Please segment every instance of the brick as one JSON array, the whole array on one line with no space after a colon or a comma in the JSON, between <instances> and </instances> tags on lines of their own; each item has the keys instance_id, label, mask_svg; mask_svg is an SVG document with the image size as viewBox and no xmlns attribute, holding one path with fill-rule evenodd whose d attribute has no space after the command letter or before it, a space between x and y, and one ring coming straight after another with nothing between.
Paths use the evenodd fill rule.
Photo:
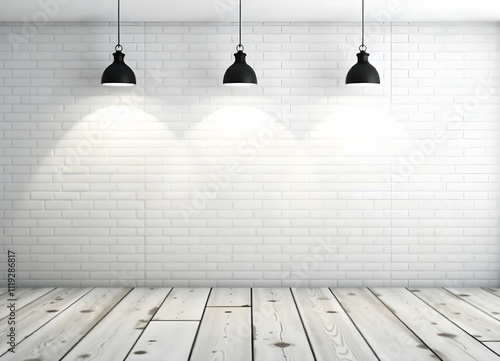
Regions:
<instances>
[{"instance_id":1,"label":"brick","mask_svg":"<svg viewBox=\"0 0 500 361\"><path fill-rule=\"evenodd\" d=\"M145 278L159 286L285 285L324 286L438 286L452 276L461 285L498 286L498 183L498 94L482 98L471 110L481 78L498 76L498 27L493 24L401 24L376 26L377 32L368 37L372 61L382 75L383 85L372 90L344 88L344 75L356 57L359 27L339 24L257 23L245 27L246 53L259 78L260 87L237 90L220 86L222 74L233 60L234 26L206 23L148 24L144 37L144 24L128 24L123 28L128 64L137 72L139 87L123 90L99 88L99 76L109 63L115 29L112 25L82 24L47 24L14 54L6 36L0 43L2 102L0 109L0 214L3 236L19 249L23 277L34 285L109 286L118 278L132 282ZM269 118L282 120L282 129L270 131ZM445 117L455 110L462 121L455 123ZM364 107L349 105L349 96L356 96ZM2 24L0 32L12 32L12 25ZM433 138L443 130L442 142ZM110 128L96 133L103 124Z\"/></svg>"}]
</instances>

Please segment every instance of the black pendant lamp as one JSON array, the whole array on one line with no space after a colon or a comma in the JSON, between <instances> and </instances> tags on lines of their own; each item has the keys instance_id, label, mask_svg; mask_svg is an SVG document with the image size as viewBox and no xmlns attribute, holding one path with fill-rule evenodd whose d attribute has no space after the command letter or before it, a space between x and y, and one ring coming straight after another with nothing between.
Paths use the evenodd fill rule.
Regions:
<instances>
[{"instance_id":1,"label":"black pendant lamp","mask_svg":"<svg viewBox=\"0 0 500 361\"><path fill-rule=\"evenodd\" d=\"M136 85L136 79L135 75L133 71L129 66L125 64L124 59L125 55L126 54L122 53L123 48L120 43L120 0L118 0L118 42L115 48L115 53L113 53L114 60L112 64L106 68L102 75L101 84L105 86L132 86Z\"/></svg>"},{"instance_id":2,"label":"black pendant lamp","mask_svg":"<svg viewBox=\"0 0 500 361\"><path fill-rule=\"evenodd\" d=\"M361 85L376 84L380 84L380 78L376 68L371 65L368 60L369 55L370 54L366 52L367 48L364 44L364 0L362 0L362 43L359 48L360 51L357 55L358 60L356 64L350 69L346 77L346 84L351 85Z\"/></svg>"},{"instance_id":3,"label":"black pendant lamp","mask_svg":"<svg viewBox=\"0 0 500 361\"><path fill-rule=\"evenodd\" d=\"M243 52L244 48L241 42L241 0L239 2L239 43L236 47L237 53L234 54L235 58L235 62L226 70L223 80L223 84L229 86L251 86L257 84L257 79L256 75L254 71L246 62L246 54Z\"/></svg>"}]
</instances>

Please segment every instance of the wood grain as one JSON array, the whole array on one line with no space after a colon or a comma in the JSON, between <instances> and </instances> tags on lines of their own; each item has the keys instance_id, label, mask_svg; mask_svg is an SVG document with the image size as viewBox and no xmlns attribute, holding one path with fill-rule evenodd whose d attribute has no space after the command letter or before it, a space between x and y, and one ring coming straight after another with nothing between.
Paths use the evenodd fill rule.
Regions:
<instances>
[{"instance_id":1,"label":"wood grain","mask_svg":"<svg viewBox=\"0 0 500 361\"><path fill-rule=\"evenodd\" d=\"M68 289L60 288L41 297L19 310L16 316L16 337L18 345L27 337L55 317L64 311L68 307L74 303L79 299L92 290L91 288L76 289ZM0 340L6 340L7 328L0 328ZM3 341L0 345L0 355L7 351L8 345Z\"/></svg>"},{"instance_id":2,"label":"wood grain","mask_svg":"<svg viewBox=\"0 0 500 361\"><path fill-rule=\"evenodd\" d=\"M201 319L210 290L210 288L174 288L168 296L165 301L156 314L153 320L201 320Z\"/></svg>"},{"instance_id":3,"label":"wood grain","mask_svg":"<svg viewBox=\"0 0 500 361\"><path fill-rule=\"evenodd\" d=\"M110 311L106 317L102 320L61 360L68 361L98 361L123 360L126 356L142 332L170 291L170 288L135 288Z\"/></svg>"},{"instance_id":4,"label":"wood grain","mask_svg":"<svg viewBox=\"0 0 500 361\"><path fill-rule=\"evenodd\" d=\"M253 290L252 299L254 350L254 361L261 361L286 360L293 361L313 361L314 357L309 344L290 290L287 288L258 288Z\"/></svg>"},{"instance_id":5,"label":"wood grain","mask_svg":"<svg viewBox=\"0 0 500 361\"><path fill-rule=\"evenodd\" d=\"M396 315L414 332L444 361L471 361L500 360L500 358L475 339L417 297L409 291L405 289L374 288L373 290L384 304L391 308Z\"/></svg>"},{"instance_id":6,"label":"wood grain","mask_svg":"<svg viewBox=\"0 0 500 361\"><path fill-rule=\"evenodd\" d=\"M237 306L250 307L251 303L250 296L250 288L215 288L211 291L207 306L218 306L222 307Z\"/></svg>"},{"instance_id":7,"label":"wood grain","mask_svg":"<svg viewBox=\"0 0 500 361\"><path fill-rule=\"evenodd\" d=\"M499 297L500 297L500 288L484 288L484 290L485 290Z\"/></svg>"},{"instance_id":8,"label":"wood grain","mask_svg":"<svg viewBox=\"0 0 500 361\"><path fill-rule=\"evenodd\" d=\"M154 361L166 360L179 361L188 360L189 354L193 344L197 329L200 321L151 321L126 359L126 361L144 361L149 360Z\"/></svg>"},{"instance_id":9,"label":"wood grain","mask_svg":"<svg viewBox=\"0 0 500 361\"><path fill-rule=\"evenodd\" d=\"M251 333L250 307L207 307L204 314L195 342L190 361L252 361Z\"/></svg>"},{"instance_id":10,"label":"wood grain","mask_svg":"<svg viewBox=\"0 0 500 361\"><path fill-rule=\"evenodd\" d=\"M493 351L497 354L500 355L500 342L484 342L483 344L487 347Z\"/></svg>"},{"instance_id":11,"label":"wood grain","mask_svg":"<svg viewBox=\"0 0 500 361\"><path fill-rule=\"evenodd\" d=\"M54 290L56 288L20 288L16 290L14 299L15 297L16 310L18 311L25 306L43 296ZM7 294L0 296L0 319L6 317L9 313L9 309L7 309L7 305L12 302L8 301L11 297Z\"/></svg>"},{"instance_id":12,"label":"wood grain","mask_svg":"<svg viewBox=\"0 0 500 361\"><path fill-rule=\"evenodd\" d=\"M19 345L16 351L15 358L11 358L12 361L21 360L53 361L58 360L62 357L110 311L131 289L115 288L108 289L100 288L95 289L88 293L60 314L45 325Z\"/></svg>"},{"instance_id":13,"label":"wood grain","mask_svg":"<svg viewBox=\"0 0 500 361\"><path fill-rule=\"evenodd\" d=\"M462 361L500 361L500 341L484 341L497 338L500 333L499 320L500 293L493 289L413 289L413 293L405 289L287 289L254 289L250 300L251 290L247 288L210 289L206 288L153 289L149 288L127 289L89 288L85 289L21 288L17 290L16 338L18 343L15 354L7 353L8 343L0 343L0 361L114 361L167 360L188 361L271 361L275 360L326 361L389 361L425 360ZM5 293L3 302L0 294L0 313L5 313ZM0 328L0 339L7 339L6 328Z\"/></svg>"},{"instance_id":14,"label":"wood grain","mask_svg":"<svg viewBox=\"0 0 500 361\"><path fill-rule=\"evenodd\" d=\"M332 288L331 290L366 340L379 358L384 361L389 360L399 361L406 360L418 361L427 360L437 361L436 355L431 352L404 324L367 289Z\"/></svg>"},{"instance_id":15,"label":"wood grain","mask_svg":"<svg viewBox=\"0 0 500 361\"><path fill-rule=\"evenodd\" d=\"M500 298L482 289L478 288L448 288L447 290L463 300L469 303L480 310L492 317L500 321Z\"/></svg>"},{"instance_id":16,"label":"wood grain","mask_svg":"<svg viewBox=\"0 0 500 361\"><path fill-rule=\"evenodd\" d=\"M360 360L367 361L374 361L378 360L350 319L328 288L316 288L312 289L300 288L294 288L292 291L312 346L317 361L356 361Z\"/></svg>"},{"instance_id":17,"label":"wood grain","mask_svg":"<svg viewBox=\"0 0 500 361\"><path fill-rule=\"evenodd\" d=\"M445 290L436 288L422 288L418 289L411 289L412 293L471 335L481 341L500 341L500 322L494 319L456 296L451 294Z\"/></svg>"}]
</instances>

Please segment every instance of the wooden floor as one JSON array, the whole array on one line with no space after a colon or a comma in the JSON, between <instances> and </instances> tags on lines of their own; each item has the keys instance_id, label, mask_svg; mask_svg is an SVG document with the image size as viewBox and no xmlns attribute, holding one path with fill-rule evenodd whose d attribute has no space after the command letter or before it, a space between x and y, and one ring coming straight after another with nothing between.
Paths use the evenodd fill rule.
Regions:
<instances>
[{"instance_id":1,"label":"wooden floor","mask_svg":"<svg viewBox=\"0 0 500 361\"><path fill-rule=\"evenodd\" d=\"M77 289L40 288L36 289L17 289L16 294L16 354L8 352L7 331L9 295L0 288L0 360L31 361L139 361L143 360L160 361L281 361L418 360L483 361L500 360L500 289L440 289L372 288L368 289L324 288L309 289L269 288L133 288L83 288Z\"/></svg>"}]
</instances>

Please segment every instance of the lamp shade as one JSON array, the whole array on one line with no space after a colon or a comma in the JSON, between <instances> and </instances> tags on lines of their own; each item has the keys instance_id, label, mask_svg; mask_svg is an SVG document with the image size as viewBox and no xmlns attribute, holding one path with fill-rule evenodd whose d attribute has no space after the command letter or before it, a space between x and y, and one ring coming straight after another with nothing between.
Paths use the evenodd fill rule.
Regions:
<instances>
[{"instance_id":1,"label":"lamp shade","mask_svg":"<svg viewBox=\"0 0 500 361\"><path fill-rule=\"evenodd\" d=\"M380 84L380 78L376 68L371 65L368 60L369 54L362 50L361 49L357 56L358 60L356 64L350 69L346 77L346 84Z\"/></svg>"},{"instance_id":2,"label":"lamp shade","mask_svg":"<svg viewBox=\"0 0 500 361\"><path fill-rule=\"evenodd\" d=\"M226 71L224 75L223 82L224 85L233 86L249 86L257 84L257 78L255 73L251 66L246 63L246 54L242 50L238 50L234 55L235 57L235 61Z\"/></svg>"},{"instance_id":3,"label":"lamp shade","mask_svg":"<svg viewBox=\"0 0 500 361\"><path fill-rule=\"evenodd\" d=\"M102 75L101 84L107 86L134 86L136 83L136 79L135 75L133 71L129 66L125 64L124 59L125 54L119 50L115 50L117 51L113 55L114 59L113 63L106 68Z\"/></svg>"}]
</instances>

